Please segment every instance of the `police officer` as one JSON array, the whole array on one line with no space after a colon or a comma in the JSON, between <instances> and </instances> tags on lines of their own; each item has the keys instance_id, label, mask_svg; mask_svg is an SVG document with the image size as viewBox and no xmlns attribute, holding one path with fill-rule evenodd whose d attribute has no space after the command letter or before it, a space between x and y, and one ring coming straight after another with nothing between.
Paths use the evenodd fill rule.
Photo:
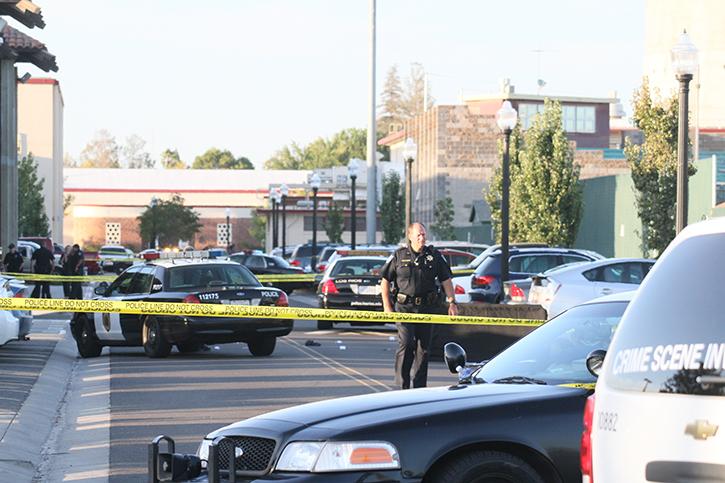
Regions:
<instances>
[{"instance_id":1,"label":"police officer","mask_svg":"<svg viewBox=\"0 0 725 483\"><path fill-rule=\"evenodd\" d=\"M440 313L442 309L439 291L436 278L445 291L449 315L458 315L451 278L451 271L446 261L436 249L426 245L426 229L422 223L413 223L406 229L407 245L397 250L383 268L381 286L384 312L427 313ZM429 349L432 338L432 325L419 323L396 323L399 342L395 363L396 383L403 389L409 389L411 381L411 369L413 369L413 388L425 387L427 383L427 376ZM391 283L395 286L394 294L395 300L394 306L391 300Z\"/></svg>"}]
</instances>

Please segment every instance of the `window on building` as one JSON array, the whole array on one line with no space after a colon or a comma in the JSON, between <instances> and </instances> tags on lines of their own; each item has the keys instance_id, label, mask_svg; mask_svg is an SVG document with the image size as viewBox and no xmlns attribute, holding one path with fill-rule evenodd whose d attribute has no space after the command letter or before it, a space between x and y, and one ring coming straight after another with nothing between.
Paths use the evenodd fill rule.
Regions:
<instances>
[{"instance_id":1,"label":"window on building","mask_svg":"<svg viewBox=\"0 0 725 483\"><path fill-rule=\"evenodd\" d=\"M217 246L221 247L225 247L231 245L232 241L232 236L233 226L230 222L229 226L225 223L218 223L217 226Z\"/></svg>"},{"instance_id":2,"label":"window on building","mask_svg":"<svg viewBox=\"0 0 725 483\"><path fill-rule=\"evenodd\" d=\"M521 125L523 129L528 129L532 125L536 115L544 111L544 104L526 103L520 103L518 106L519 110L519 114Z\"/></svg>"},{"instance_id":3,"label":"window on building","mask_svg":"<svg viewBox=\"0 0 725 483\"><path fill-rule=\"evenodd\" d=\"M595 133L595 106L578 106L566 105L562 107L563 126L565 131L575 133L573 132L584 133Z\"/></svg>"},{"instance_id":4,"label":"window on building","mask_svg":"<svg viewBox=\"0 0 725 483\"><path fill-rule=\"evenodd\" d=\"M105 245L121 245L121 223L105 223Z\"/></svg>"}]
</instances>

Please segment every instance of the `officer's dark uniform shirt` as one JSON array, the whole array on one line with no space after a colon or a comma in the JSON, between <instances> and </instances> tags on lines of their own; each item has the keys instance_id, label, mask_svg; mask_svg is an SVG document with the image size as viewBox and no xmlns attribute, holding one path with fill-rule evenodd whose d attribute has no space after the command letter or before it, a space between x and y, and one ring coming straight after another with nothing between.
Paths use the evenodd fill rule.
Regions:
<instances>
[{"instance_id":1,"label":"officer's dark uniform shirt","mask_svg":"<svg viewBox=\"0 0 725 483\"><path fill-rule=\"evenodd\" d=\"M3 262L8 272L16 273L21 271L23 262L23 257L17 251L13 253L9 251L5 256Z\"/></svg>"},{"instance_id":2,"label":"officer's dark uniform shirt","mask_svg":"<svg viewBox=\"0 0 725 483\"><path fill-rule=\"evenodd\" d=\"M45 247L41 246L39 249L34 252L32 256L32 260L35 260L35 273L48 274L52 272L54 261L54 257L52 253Z\"/></svg>"},{"instance_id":3,"label":"officer's dark uniform shirt","mask_svg":"<svg viewBox=\"0 0 725 483\"><path fill-rule=\"evenodd\" d=\"M384 266L381 271L381 276L390 282L395 284L398 293L404 294L413 297L421 297L437 291L436 276L439 282L443 282L453 277L450 268L443 257L434 247L424 246L420 253L416 254L409 245L395 251L392 257Z\"/></svg>"}]
</instances>

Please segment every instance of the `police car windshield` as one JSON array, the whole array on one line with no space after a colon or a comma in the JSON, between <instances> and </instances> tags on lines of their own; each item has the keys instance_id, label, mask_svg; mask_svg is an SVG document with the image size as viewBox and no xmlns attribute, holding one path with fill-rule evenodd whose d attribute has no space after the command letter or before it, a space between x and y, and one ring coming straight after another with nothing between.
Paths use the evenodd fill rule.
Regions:
<instances>
[{"instance_id":1,"label":"police car windshield","mask_svg":"<svg viewBox=\"0 0 725 483\"><path fill-rule=\"evenodd\" d=\"M486 382L505 380L514 376L544 381L548 384L583 383L593 383L597 381L586 368L586 357L592 351L598 349L607 350L615 329L628 303L619 301L589 304L575 307L554 318L495 357L476 373L475 377Z\"/></svg>"},{"instance_id":2,"label":"police car windshield","mask_svg":"<svg viewBox=\"0 0 725 483\"><path fill-rule=\"evenodd\" d=\"M377 260L366 260L344 259L335 264L335 265L331 272L330 276L380 276L380 271L386 260L385 259Z\"/></svg>"},{"instance_id":3,"label":"police car windshield","mask_svg":"<svg viewBox=\"0 0 725 483\"><path fill-rule=\"evenodd\" d=\"M237 265L221 265L205 265L172 267L169 271L170 273L168 286L170 290L181 290L193 288L220 287L225 286L262 286L257 280L248 270L241 266Z\"/></svg>"}]
</instances>

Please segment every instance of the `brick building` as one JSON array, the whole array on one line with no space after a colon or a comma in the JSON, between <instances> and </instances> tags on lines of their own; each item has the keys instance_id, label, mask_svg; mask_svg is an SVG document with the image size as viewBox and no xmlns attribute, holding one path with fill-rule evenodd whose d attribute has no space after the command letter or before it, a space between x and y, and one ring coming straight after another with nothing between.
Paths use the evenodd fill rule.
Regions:
<instances>
[{"instance_id":1,"label":"brick building","mask_svg":"<svg viewBox=\"0 0 725 483\"><path fill-rule=\"evenodd\" d=\"M458 238L486 242L491 241L490 220L481 219L480 212L473 218L471 212L475 201L483 201L483 193L499 162L498 140L502 137L494 116L504 100L509 100L518 112L520 121L525 129L529 127L535 115L543 110L545 96L514 93L513 85L504 84L503 93L466 99L462 105L438 105L406 123L403 130L389 135L378 142L390 147L392 161L401 161L406 137L412 137L418 145L418 154L412 169L413 219L429 224L433 222L436 201L449 196L454 202L454 224ZM610 150L610 132L609 119L610 105L618 101L612 98L590 98L559 96L547 96L562 103L564 128L575 149L575 161L581 165L581 179L628 172L626 163L619 152Z\"/></svg>"}]
</instances>

